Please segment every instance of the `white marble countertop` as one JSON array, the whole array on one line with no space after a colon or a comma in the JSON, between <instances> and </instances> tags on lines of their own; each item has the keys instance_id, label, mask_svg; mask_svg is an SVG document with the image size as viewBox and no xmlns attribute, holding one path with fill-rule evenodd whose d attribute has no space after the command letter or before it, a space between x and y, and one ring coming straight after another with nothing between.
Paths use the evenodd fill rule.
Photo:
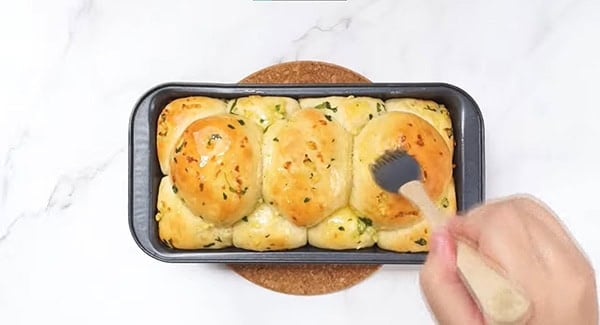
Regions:
<instances>
[{"instance_id":1,"label":"white marble countertop","mask_svg":"<svg viewBox=\"0 0 600 325\"><path fill-rule=\"evenodd\" d=\"M402 320L414 325L432 323L418 287L418 268L387 266L356 287L334 294L312 297L287 296L262 289L217 265L177 265L158 262L144 254L131 238L127 220L127 131L132 107L140 95L154 85L168 81L235 82L251 72L274 63L298 59L322 60L346 66L376 81L441 81L456 84L471 94L482 108L486 126L487 198L528 191L548 202L558 213L596 266L600 264L599 147L600 133L598 100L600 68L600 1L593 1L418 1L274 2L261 1L162 1L37 0L0 2L0 209L0 324L128 324L230 324L389 323Z\"/></svg>"}]
</instances>

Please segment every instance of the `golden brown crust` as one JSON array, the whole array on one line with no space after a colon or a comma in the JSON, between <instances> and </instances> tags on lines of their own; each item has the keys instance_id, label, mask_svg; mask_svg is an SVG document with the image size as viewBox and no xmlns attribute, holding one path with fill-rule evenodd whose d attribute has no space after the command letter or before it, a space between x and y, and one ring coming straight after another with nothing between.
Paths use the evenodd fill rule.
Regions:
<instances>
[{"instance_id":1,"label":"golden brown crust","mask_svg":"<svg viewBox=\"0 0 600 325\"><path fill-rule=\"evenodd\" d=\"M291 115L289 121L280 121L271 126L264 135L263 160L264 171L263 196L265 201L275 206L281 213L298 226L312 226L319 222L336 210L347 204L351 177L350 165L351 139L349 135L338 123L328 120L321 111L314 109L302 109Z\"/></svg>"},{"instance_id":2,"label":"golden brown crust","mask_svg":"<svg viewBox=\"0 0 600 325\"><path fill-rule=\"evenodd\" d=\"M434 126L437 131L441 134L449 149L451 154L453 154L455 144L453 134L453 129L450 114L445 106L430 100L423 100L411 98L397 98L388 100L385 103L387 111L395 111L411 113L415 114L422 118Z\"/></svg>"},{"instance_id":3,"label":"golden brown crust","mask_svg":"<svg viewBox=\"0 0 600 325\"><path fill-rule=\"evenodd\" d=\"M186 204L194 214L202 217L218 226L227 226L232 224L253 211L257 204L261 191L261 131L256 125L243 117L229 114L224 114L198 120L188 126L177 143L170 161L170 175L178 194L185 200Z\"/></svg>"},{"instance_id":4,"label":"golden brown crust","mask_svg":"<svg viewBox=\"0 0 600 325\"><path fill-rule=\"evenodd\" d=\"M350 201L351 205L362 214L370 217L373 221L375 226L380 229L390 229L409 226L421 220L416 208L411 205L408 200L398 194L386 192L375 183L370 173L369 166L387 150L402 149L415 158L421 166L425 189L430 196L436 201L446 188L452 178L452 157L444 140L433 126L415 114L400 112L390 112L370 121L355 139L353 163L353 189Z\"/></svg>"},{"instance_id":5,"label":"golden brown crust","mask_svg":"<svg viewBox=\"0 0 600 325\"><path fill-rule=\"evenodd\" d=\"M296 226L284 217L278 214L276 210L271 206L267 204L261 204L255 211L235 224L233 228L233 242L236 247L256 251L271 251L291 249L300 247L306 245L307 241L307 232L306 228Z\"/></svg>"},{"instance_id":6,"label":"golden brown crust","mask_svg":"<svg viewBox=\"0 0 600 325\"><path fill-rule=\"evenodd\" d=\"M232 246L232 228L219 228L197 216L193 215L179 196L172 191L173 185L167 175L161 181L158 194L157 207L158 211L156 217L158 223L159 237L164 243L173 248L184 249L217 249Z\"/></svg>"},{"instance_id":7,"label":"golden brown crust","mask_svg":"<svg viewBox=\"0 0 600 325\"><path fill-rule=\"evenodd\" d=\"M174 148L175 144L188 125L197 120L207 116L221 114L225 112L226 104L224 101L213 98L198 96L190 97L177 99L171 102L164 108L159 116L157 130L156 140L158 158L163 174L165 175L169 174L169 160Z\"/></svg>"}]
</instances>

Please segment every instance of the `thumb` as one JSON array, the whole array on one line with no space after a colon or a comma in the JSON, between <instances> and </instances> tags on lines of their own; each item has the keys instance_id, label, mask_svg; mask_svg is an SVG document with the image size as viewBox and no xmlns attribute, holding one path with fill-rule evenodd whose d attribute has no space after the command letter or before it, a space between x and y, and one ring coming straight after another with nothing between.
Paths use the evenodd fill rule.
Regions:
<instances>
[{"instance_id":1,"label":"thumb","mask_svg":"<svg viewBox=\"0 0 600 325\"><path fill-rule=\"evenodd\" d=\"M477 306L459 277L456 268L456 247L454 241L445 227L437 230L432 233L430 239L430 251L420 274L420 283L422 291L431 310L435 318L439 324L447 325L462 324L483 324L483 318Z\"/></svg>"}]
</instances>

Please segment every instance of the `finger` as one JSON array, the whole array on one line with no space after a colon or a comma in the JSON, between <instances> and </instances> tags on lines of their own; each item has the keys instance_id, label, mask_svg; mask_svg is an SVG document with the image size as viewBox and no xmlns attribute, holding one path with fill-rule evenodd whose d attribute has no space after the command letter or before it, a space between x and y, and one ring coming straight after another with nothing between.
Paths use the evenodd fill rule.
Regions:
<instances>
[{"instance_id":1,"label":"finger","mask_svg":"<svg viewBox=\"0 0 600 325\"><path fill-rule=\"evenodd\" d=\"M473 247L477 249L490 266L495 268L527 293L534 292L536 287L543 286L540 282L542 272L546 272L548 268L538 248L539 244L549 246L545 240L536 239L532 238L531 228L539 228L530 226L530 222L540 222L532 218L525 216L520 212L514 210L510 201L497 201L491 204L481 207L470 212L464 218L457 218L448 224L450 231L458 239L470 242ZM537 297L531 297L528 293L529 298L537 300Z\"/></svg>"},{"instance_id":2,"label":"finger","mask_svg":"<svg viewBox=\"0 0 600 325\"><path fill-rule=\"evenodd\" d=\"M501 266L503 270L514 275L514 272L519 270L530 274L528 265L533 259L537 266L546 269L557 259L562 260L566 256L576 254L574 246L556 219L541 205L525 196L511 196L479 207L469 212L466 217L451 223L449 227L453 234L470 242L482 253Z\"/></svg>"},{"instance_id":3,"label":"finger","mask_svg":"<svg viewBox=\"0 0 600 325\"><path fill-rule=\"evenodd\" d=\"M514 196L514 202L521 208L527 211L532 216L547 226L554 234L558 238L566 242L570 243L572 242L572 238L565 226L560 220L555 212L547 205L538 199L530 195L521 194Z\"/></svg>"},{"instance_id":4,"label":"finger","mask_svg":"<svg viewBox=\"0 0 600 325\"><path fill-rule=\"evenodd\" d=\"M448 231L443 228L432 233L431 238L431 245L429 254L420 274L420 284L424 295L433 315L440 324L483 324L482 316L476 304L471 298L469 293L459 277L456 270L456 249L454 241Z\"/></svg>"},{"instance_id":5,"label":"finger","mask_svg":"<svg viewBox=\"0 0 600 325\"><path fill-rule=\"evenodd\" d=\"M499 198L487 201L487 203L477 206L468 211L465 215L451 219L448 224L448 228L451 234L456 235L460 235L464 239L469 241L476 247L482 236L482 232L488 229L482 225L491 219L490 215L498 216L513 214L511 210L511 197L506 198Z\"/></svg>"},{"instance_id":6,"label":"finger","mask_svg":"<svg viewBox=\"0 0 600 325\"><path fill-rule=\"evenodd\" d=\"M527 270L536 265L530 265L531 261L537 259L535 252L531 250L532 245L530 235L523 219L515 213L509 203L497 202L483 206L471 211L464 217L453 220L449 225L450 232L459 240L467 242L473 247L477 249L481 255L500 271L507 273L521 272L525 274L531 274Z\"/></svg>"},{"instance_id":7,"label":"finger","mask_svg":"<svg viewBox=\"0 0 600 325\"><path fill-rule=\"evenodd\" d=\"M551 237L556 240L559 240L562 247L569 249L571 253L581 255L581 250L578 246L575 240L566 227L551 208L538 199L530 195L520 195L516 197L516 203L531 216L545 225L545 228L550 231Z\"/></svg>"},{"instance_id":8,"label":"finger","mask_svg":"<svg viewBox=\"0 0 600 325\"><path fill-rule=\"evenodd\" d=\"M544 243L544 245L534 245L541 256L545 261L549 269L566 271L570 270L575 273L578 268L587 268L588 260L576 241L562 224L557 216L547 205L533 197L529 196L522 196L517 199L521 209L525 210L530 217L526 220L534 241Z\"/></svg>"},{"instance_id":9,"label":"finger","mask_svg":"<svg viewBox=\"0 0 600 325\"><path fill-rule=\"evenodd\" d=\"M536 216L530 211L523 213L524 227L531 239L532 244L530 248L535 257L545 269L547 272L551 272L556 266L563 264L567 261L571 261L577 258L572 246L564 236L558 234L556 230L551 228L553 227ZM533 207L528 207L524 210L528 210ZM566 264L572 264L570 262Z\"/></svg>"}]
</instances>

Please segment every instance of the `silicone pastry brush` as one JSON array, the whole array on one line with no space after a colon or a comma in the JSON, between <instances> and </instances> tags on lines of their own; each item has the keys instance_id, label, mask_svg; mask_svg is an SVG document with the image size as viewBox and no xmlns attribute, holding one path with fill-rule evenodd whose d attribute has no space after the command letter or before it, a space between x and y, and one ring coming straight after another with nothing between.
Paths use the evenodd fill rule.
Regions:
<instances>
[{"instance_id":1,"label":"silicone pastry brush","mask_svg":"<svg viewBox=\"0 0 600 325\"><path fill-rule=\"evenodd\" d=\"M510 281L493 268L486 264L477 251L467 244L457 241L457 266L458 272L463 282L478 305L488 323L493 324L516 324L523 323L528 316L531 303L519 289ZM371 174L376 183L386 191L402 195L419 209L430 225L432 231L445 224L448 217L435 206L426 192L421 179L421 169L417 161L401 149L386 152L371 165Z\"/></svg>"}]
</instances>

